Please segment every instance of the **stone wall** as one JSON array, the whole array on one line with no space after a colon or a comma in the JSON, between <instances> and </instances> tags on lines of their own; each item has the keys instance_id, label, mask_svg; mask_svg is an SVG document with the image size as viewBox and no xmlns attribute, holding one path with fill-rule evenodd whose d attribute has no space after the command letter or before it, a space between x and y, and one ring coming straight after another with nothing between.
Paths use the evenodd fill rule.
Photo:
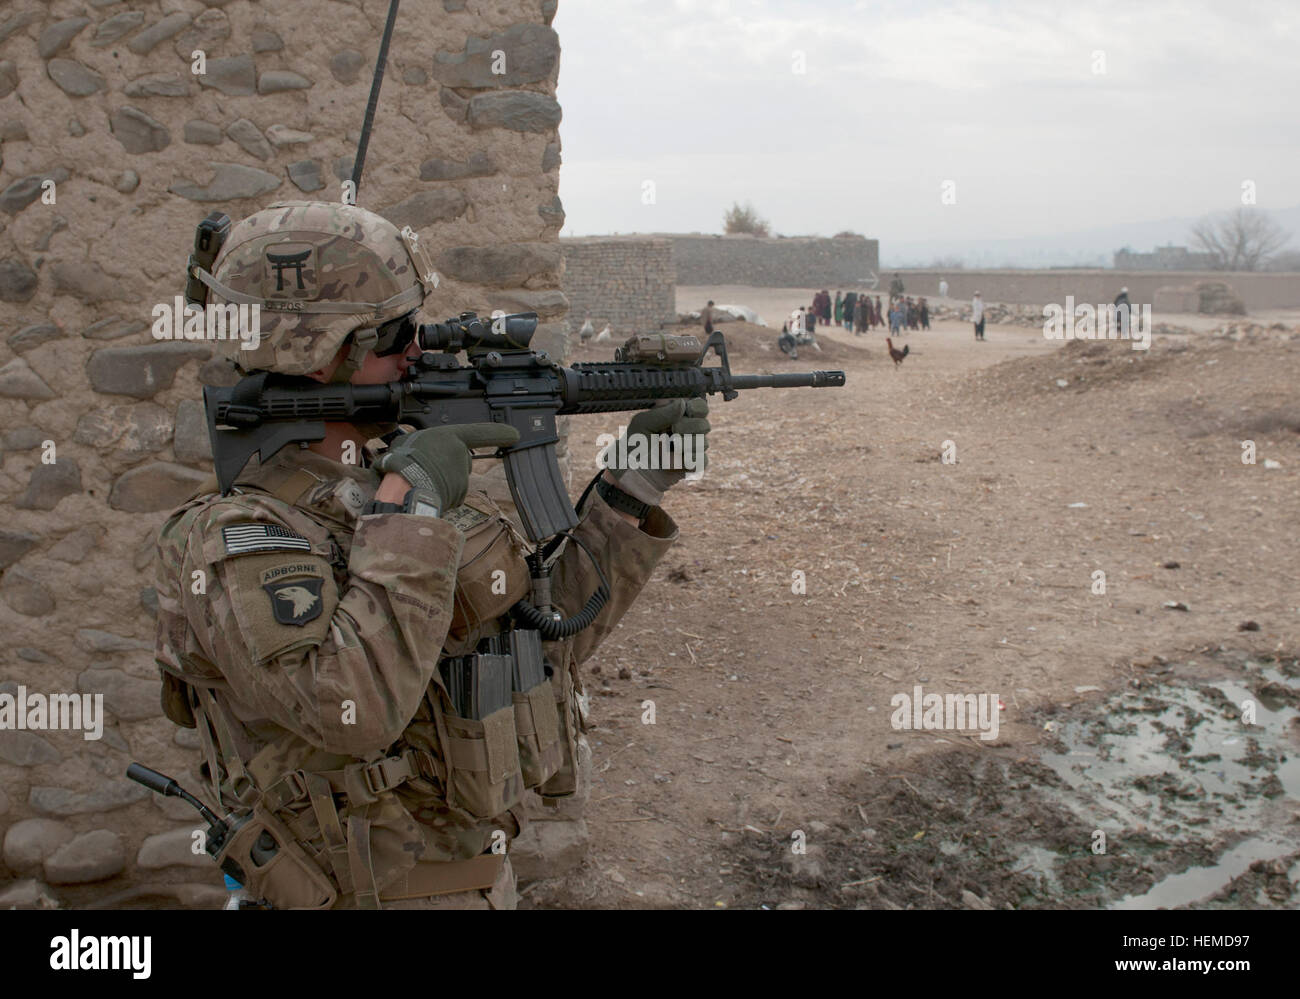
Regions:
<instances>
[{"instance_id":1,"label":"stone wall","mask_svg":"<svg viewBox=\"0 0 1300 999\"><path fill-rule=\"evenodd\" d=\"M195 223L215 208L239 218L280 199L339 199L363 113L388 0L50 0L15 0L0 7L0 566L0 680L5 693L103 693L109 719L99 742L70 731L0 731L0 909L47 895L68 906L107 896L156 904L210 904L222 896L211 861L190 852L193 811L123 779L132 759L182 777L195 757L189 735L162 718L153 655L155 605L151 566L156 528L208 469L208 446L199 407L200 380L223 376L210 345L151 339L151 308L180 294ZM418 231L434 257L441 281L425 312L440 319L467 309L537 310L545 321L536 343L563 357L567 330L560 250L558 40L550 26L556 0L406 0L401 9L358 202ZM195 49L206 55L205 75L192 73Z\"/></svg>"},{"instance_id":2,"label":"stone wall","mask_svg":"<svg viewBox=\"0 0 1300 999\"><path fill-rule=\"evenodd\" d=\"M576 329L589 315L597 332L608 322L616 334L653 330L676 320L673 248L671 240L637 237L584 237L562 239L560 243L565 262L563 286L571 308L570 317Z\"/></svg>"},{"instance_id":3,"label":"stone wall","mask_svg":"<svg viewBox=\"0 0 1300 999\"><path fill-rule=\"evenodd\" d=\"M870 280L879 270L878 241L862 237L818 238L811 237L763 238L745 235L721 236L671 234L678 285L701 286L736 284L763 287L852 288Z\"/></svg>"},{"instance_id":4,"label":"stone wall","mask_svg":"<svg viewBox=\"0 0 1300 999\"><path fill-rule=\"evenodd\" d=\"M1065 295L1073 295L1076 303L1088 302L1094 304L1112 302L1122 287L1128 287L1132 303L1155 303L1157 290L1175 287L1192 287L1203 281L1227 282L1250 309L1300 308L1300 274L1272 273L1232 273L1208 271L1150 272L1104 270L964 270L943 272L931 269L900 270L908 294L937 296L940 280L947 279L950 297L968 299L979 289L985 301L1024 304L1064 303ZM881 288L886 288L894 270L882 275Z\"/></svg>"}]
</instances>

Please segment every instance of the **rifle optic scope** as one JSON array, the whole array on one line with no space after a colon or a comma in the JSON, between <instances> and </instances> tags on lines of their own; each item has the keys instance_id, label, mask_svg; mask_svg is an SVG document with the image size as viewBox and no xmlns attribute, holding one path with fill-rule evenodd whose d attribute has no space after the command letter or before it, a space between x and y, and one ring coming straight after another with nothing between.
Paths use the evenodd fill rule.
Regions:
<instances>
[{"instance_id":1,"label":"rifle optic scope","mask_svg":"<svg viewBox=\"0 0 1300 999\"><path fill-rule=\"evenodd\" d=\"M458 317L449 319L442 323L421 324L417 331L417 343L421 350L456 352L462 350L473 352L485 350L527 350L537 327L538 315L532 312L481 318L472 312L464 312Z\"/></svg>"}]
</instances>

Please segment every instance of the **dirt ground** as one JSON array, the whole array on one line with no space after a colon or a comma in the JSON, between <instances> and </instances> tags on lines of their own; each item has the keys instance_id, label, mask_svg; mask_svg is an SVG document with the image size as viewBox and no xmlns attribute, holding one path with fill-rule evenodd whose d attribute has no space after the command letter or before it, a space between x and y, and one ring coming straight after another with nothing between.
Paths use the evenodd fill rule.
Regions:
<instances>
[{"instance_id":1,"label":"dirt ground","mask_svg":"<svg viewBox=\"0 0 1300 999\"><path fill-rule=\"evenodd\" d=\"M682 536L621 626L587 665L596 776L588 814L594 847L578 873L526 887L524 904L542 907L1294 907L1300 900L1300 669L1300 544L1300 326L1295 315L1269 315L1290 328L1239 339L1214 336L1222 322L1198 319L1190 336L1157 337L1148 353L1122 342L1054 344L1032 329L993 326L977 344L968 325L950 322L901 338L912 350L900 368L889 362L881 335L820 330L823 349L788 360L774 348L782 317L812 294L765 289L679 289L679 312L711 299L756 307L772 327L724 325L735 372L844 369L845 388L749 391L731 403L711 400L710 466L701 480L675 487L665 504ZM991 694L1002 706L996 740L965 730L896 729L891 697L925 692ZM595 457L606 418L572 421L575 480ZM579 349L576 361L611 356L609 344ZM1242 463L1243 440L1255 441L1256 463Z\"/></svg>"}]
</instances>

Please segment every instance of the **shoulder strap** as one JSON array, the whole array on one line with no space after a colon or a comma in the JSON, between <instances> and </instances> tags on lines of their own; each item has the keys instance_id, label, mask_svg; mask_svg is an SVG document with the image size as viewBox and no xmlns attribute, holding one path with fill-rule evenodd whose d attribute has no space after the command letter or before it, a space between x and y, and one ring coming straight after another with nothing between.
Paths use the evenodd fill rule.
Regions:
<instances>
[{"instance_id":1,"label":"shoulder strap","mask_svg":"<svg viewBox=\"0 0 1300 999\"><path fill-rule=\"evenodd\" d=\"M279 500L290 506L295 505L298 499L310 488L319 483L320 479L304 469L299 468L292 471L282 480L276 483L269 491Z\"/></svg>"},{"instance_id":2,"label":"shoulder strap","mask_svg":"<svg viewBox=\"0 0 1300 999\"><path fill-rule=\"evenodd\" d=\"M237 481L236 485L258 489L272 495L286 504L292 506L311 487L320 480L303 468L285 470L273 476L271 482L264 485ZM181 505L186 505L205 495L218 491L219 485L215 474L209 474L205 478Z\"/></svg>"},{"instance_id":3,"label":"shoulder strap","mask_svg":"<svg viewBox=\"0 0 1300 999\"><path fill-rule=\"evenodd\" d=\"M246 488L250 488L267 493L289 506L295 505L298 499L310 488L318 484L321 480L310 472L302 468L276 468L263 471L260 482L236 483Z\"/></svg>"},{"instance_id":4,"label":"shoulder strap","mask_svg":"<svg viewBox=\"0 0 1300 999\"><path fill-rule=\"evenodd\" d=\"M224 710L210 688L191 685L192 706L199 725L201 743L210 768L216 800L221 803L221 771L224 770L230 792L241 804L246 804L252 781L239 754ZM219 746L219 767L214 765L217 761Z\"/></svg>"}]
</instances>

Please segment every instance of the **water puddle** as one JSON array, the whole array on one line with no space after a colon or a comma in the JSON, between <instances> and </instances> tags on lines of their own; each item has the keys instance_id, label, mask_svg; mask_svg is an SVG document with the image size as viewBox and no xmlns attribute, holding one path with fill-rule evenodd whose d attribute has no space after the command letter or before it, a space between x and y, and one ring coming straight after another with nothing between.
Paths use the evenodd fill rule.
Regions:
<instances>
[{"instance_id":1,"label":"water puddle","mask_svg":"<svg viewBox=\"0 0 1300 999\"><path fill-rule=\"evenodd\" d=\"M1289 821L1295 801L1300 800L1300 681L1272 665L1247 660L1235 676L1224 671L1207 679L1172 679L1162 685L1124 691L1099 704L1046 723L1056 746L1041 759L1062 780L1058 787L1043 787L1043 794L1106 835L1107 852L1152 856L1173 845L1199 845L1214 860L1164 877L1146 891L1112 902L1109 908L1140 909L1193 905L1214 895L1258 861L1269 861L1300 850L1300 823Z\"/></svg>"},{"instance_id":2,"label":"water puddle","mask_svg":"<svg viewBox=\"0 0 1300 999\"><path fill-rule=\"evenodd\" d=\"M1189 905L1208 898L1244 872L1256 861L1274 859L1292 852L1296 847L1295 843L1280 842L1274 839L1252 838L1234 847L1219 857L1214 865L1209 867L1194 867L1166 878L1141 895L1129 895L1107 907L1122 910L1145 910Z\"/></svg>"}]
</instances>

